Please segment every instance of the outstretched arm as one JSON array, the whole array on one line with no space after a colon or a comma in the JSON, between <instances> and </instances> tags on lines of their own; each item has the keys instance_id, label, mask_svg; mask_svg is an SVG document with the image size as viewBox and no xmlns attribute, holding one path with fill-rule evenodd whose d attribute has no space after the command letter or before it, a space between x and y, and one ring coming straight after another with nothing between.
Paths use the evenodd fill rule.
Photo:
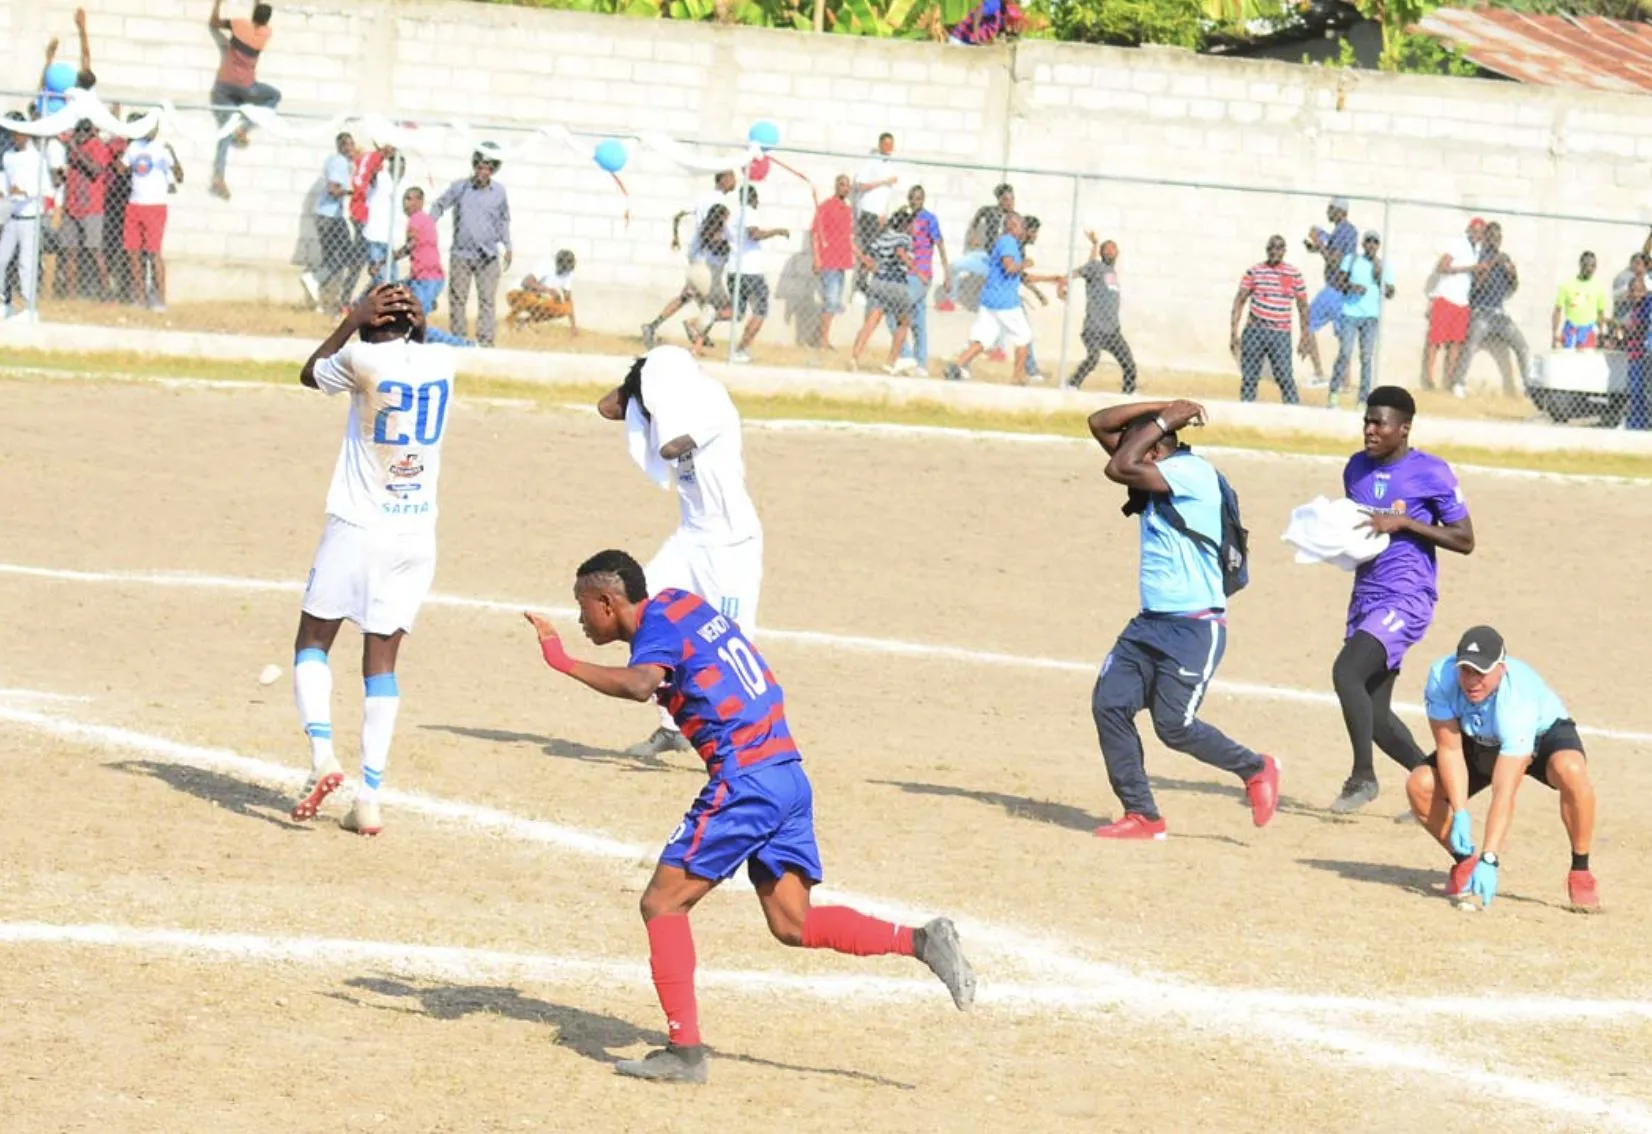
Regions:
<instances>
[{"instance_id":1,"label":"outstretched arm","mask_svg":"<svg viewBox=\"0 0 1652 1134\"><path fill-rule=\"evenodd\" d=\"M77 8L74 17L79 39L80 72L84 75L91 72L91 57L85 12L84 8Z\"/></svg>"},{"instance_id":2,"label":"outstretched arm","mask_svg":"<svg viewBox=\"0 0 1652 1134\"><path fill-rule=\"evenodd\" d=\"M1517 757L1499 755L1493 766L1491 787L1492 799L1488 812L1482 849L1501 855L1505 839L1512 821L1517 793L1531 760L1531 756Z\"/></svg>"},{"instance_id":3,"label":"outstretched arm","mask_svg":"<svg viewBox=\"0 0 1652 1134\"><path fill-rule=\"evenodd\" d=\"M599 665L572 658L566 652L555 630L544 616L524 611L524 617L535 630L545 662L553 669L569 676L596 691L612 697L642 702L651 700L668 674L664 667L651 664L619 667Z\"/></svg>"},{"instance_id":4,"label":"outstretched arm","mask_svg":"<svg viewBox=\"0 0 1652 1134\"><path fill-rule=\"evenodd\" d=\"M208 23L209 28L214 31L229 30L231 26L231 22L222 18L221 13L222 0L214 0Z\"/></svg>"},{"instance_id":5,"label":"outstretched arm","mask_svg":"<svg viewBox=\"0 0 1652 1134\"><path fill-rule=\"evenodd\" d=\"M55 57L59 42L58 37L54 37L49 40L45 50L43 66L38 85L37 90L43 92L48 89L47 76Z\"/></svg>"}]
</instances>

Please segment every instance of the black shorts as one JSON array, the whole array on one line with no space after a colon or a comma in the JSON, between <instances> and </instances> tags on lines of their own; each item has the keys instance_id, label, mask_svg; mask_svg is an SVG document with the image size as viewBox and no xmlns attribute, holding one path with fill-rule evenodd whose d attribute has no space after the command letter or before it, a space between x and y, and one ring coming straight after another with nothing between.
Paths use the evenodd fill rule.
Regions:
<instances>
[{"instance_id":1,"label":"black shorts","mask_svg":"<svg viewBox=\"0 0 1652 1134\"><path fill-rule=\"evenodd\" d=\"M1537 738L1536 748L1525 774L1552 788L1547 779L1549 759L1557 752L1573 750L1586 755L1574 720L1565 717L1555 722ZM1465 736L1464 752L1468 773L1468 794L1470 798L1491 785L1491 770L1498 756L1497 749L1478 744ZM1431 768L1437 768L1437 754L1431 754L1424 763Z\"/></svg>"}]
</instances>

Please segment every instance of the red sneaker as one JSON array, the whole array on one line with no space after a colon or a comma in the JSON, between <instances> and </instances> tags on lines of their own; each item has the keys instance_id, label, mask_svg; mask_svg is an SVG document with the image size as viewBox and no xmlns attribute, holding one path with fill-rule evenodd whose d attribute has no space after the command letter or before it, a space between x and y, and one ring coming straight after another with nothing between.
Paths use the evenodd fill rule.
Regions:
<instances>
[{"instance_id":1,"label":"red sneaker","mask_svg":"<svg viewBox=\"0 0 1652 1134\"><path fill-rule=\"evenodd\" d=\"M1457 898L1467 893L1470 880L1473 871L1479 860L1479 855L1473 855L1454 865L1449 874L1447 885L1445 889L1445 896L1449 898Z\"/></svg>"},{"instance_id":2,"label":"red sneaker","mask_svg":"<svg viewBox=\"0 0 1652 1134\"><path fill-rule=\"evenodd\" d=\"M952 300L943 298L935 304L935 309L939 312L952 312L957 310L956 304Z\"/></svg>"},{"instance_id":3,"label":"red sneaker","mask_svg":"<svg viewBox=\"0 0 1652 1134\"><path fill-rule=\"evenodd\" d=\"M1006 361L1006 355L1002 348L994 347L987 354L988 359L993 362L1002 362Z\"/></svg>"},{"instance_id":4,"label":"red sneaker","mask_svg":"<svg viewBox=\"0 0 1652 1134\"><path fill-rule=\"evenodd\" d=\"M1266 826L1276 813L1279 796L1280 764L1273 756L1263 754L1264 768L1245 782L1245 788L1251 807L1255 826L1259 828Z\"/></svg>"},{"instance_id":5,"label":"red sneaker","mask_svg":"<svg viewBox=\"0 0 1652 1134\"><path fill-rule=\"evenodd\" d=\"M1095 829L1094 836L1098 838L1120 840L1165 840L1167 833L1166 823L1162 818L1150 819L1137 813L1126 813L1121 819L1101 826Z\"/></svg>"},{"instance_id":6,"label":"red sneaker","mask_svg":"<svg viewBox=\"0 0 1652 1134\"><path fill-rule=\"evenodd\" d=\"M1596 881L1589 870L1575 870L1568 873L1567 890L1570 907L1574 912L1593 913L1600 912L1601 908Z\"/></svg>"}]
</instances>

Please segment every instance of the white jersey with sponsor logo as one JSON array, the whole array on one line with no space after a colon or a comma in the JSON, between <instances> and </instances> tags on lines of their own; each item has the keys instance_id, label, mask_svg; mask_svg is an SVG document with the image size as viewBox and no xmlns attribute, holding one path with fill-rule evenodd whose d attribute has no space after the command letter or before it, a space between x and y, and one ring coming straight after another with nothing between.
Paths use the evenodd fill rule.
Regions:
<instances>
[{"instance_id":1,"label":"white jersey with sponsor logo","mask_svg":"<svg viewBox=\"0 0 1652 1134\"><path fill-rule=\"evenodd\" d=\"M442 443L450 411L456 361L451 347L399 339L371 344L357 339L313 368L317 387L328 394L351 394L349 417L326 505L328 513L347 523L370 529L407 531L434 530Z\"/></svg>"}]
</instances>

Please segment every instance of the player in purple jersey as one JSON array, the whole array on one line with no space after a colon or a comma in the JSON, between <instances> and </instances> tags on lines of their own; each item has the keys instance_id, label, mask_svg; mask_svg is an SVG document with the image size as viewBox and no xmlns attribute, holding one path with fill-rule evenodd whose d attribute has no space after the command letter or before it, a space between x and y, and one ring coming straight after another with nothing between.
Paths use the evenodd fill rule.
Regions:
<instances>
[{"instance_id":1,"label":"player in purple jersey","mask_svg":"<svg viewBox=\"0 0 1652 1134\"><path fill-rule=\"evenodd\" d=\"M1367 525L1375 532L1391 536L1387 549L1357 569L1348 613L1345 643L1331 671L1353 751L1353 768L1331 810L1341 814L1355 811L1378 798L1379 788L1373 764L1373 744L1409 771L1426 758L1391 706L1391 695L1406 651L1422 638L1431 623L1437 598L1437 548L1466 555L1474 551L1474 529L1455 474L1446 461L1408 446L1415 405L1411 394L1400 387L1384 386L1371 391L1363 425L1364 449L1350 458L1343 473L1345 495L1368 512Z\"/></svg>"},{"instance_id":2,"label":"player in purple jersey","mask_svg":"<svg viewBox=\"0 0 1652 1134\"><path fill-rule=\"evenodd\" d=\"M841 906L811 906L809 890L823 878L813 826L812 791L786 720L782 691L770 670L734 622L696 595L670 587L649 599L644 571L629 554L604 550L579 566L574 592L584 633L594 643L629 642L632 652L627 666L600 666L570 658L546 619L528 612L547 664L605 695L637 701L657 700L669 709L685 737L706 762L709 781L667 843L641 901L654 984L668 1023L668 1047L615 1065L619 1074L658 1081L703 1083L708 1079L694 987L695 953L688 917L691 908L745 863L772 935L784 944L866 956L896 954L916 957L942 979L960 1010L972 1005L976 982L951 920L939 917L919 928L894 925Z\"/></svg>"}]
</instances>

